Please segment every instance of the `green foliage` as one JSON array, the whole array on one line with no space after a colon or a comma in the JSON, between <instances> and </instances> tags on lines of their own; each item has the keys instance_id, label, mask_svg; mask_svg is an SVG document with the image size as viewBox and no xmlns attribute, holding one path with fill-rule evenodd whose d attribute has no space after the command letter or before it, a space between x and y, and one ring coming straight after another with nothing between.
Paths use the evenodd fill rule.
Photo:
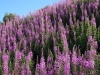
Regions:
<instances>
[{"instance_id":1,"label":"green foliage","mask_svg":"<svg viewBox=\"0 0 100 75\"><path fill-rule=\"evenodd\" d=\"M34 66L34 62L31 60L29 63L30 69L33 75L34 72L34 68L35 70Z\"/></svg>"},{"instance_id":2,"label":"green foliage","mask_svg":"<svg viewBox=\"0 0 100 75\"><path fill-rule=\"evenodd\" d=\"M99 43L100 43L100 26L97 30L96 34L96 38Z\"/></svg>"},{"instance_id":3,"label":"green foliage","mask_svg":"<svg viewBox=\"0 0 100 75\"><path fill-rule=\"evenodd\" d=\"M76 31L76 44L78 49L78 45L82 54L85 52L87 44L88 39L87 32L88 28L88 24L86 23L82 25L81 28L80 27L78 31ZM79 34L79 32L80 32L80 33Z\"/></svg>"},{"instance_id":4,"label":"green foliage","mask_svg":"<svg viewBox=\"0 0 100 75\"><path fill-rule=\"evenodd\" d=\"M75 39L73 38L74 36L74 31L73 33L74 28L71 26L69 26L69 34L67 40L68 38L68 42L69 50L72 50L74 45L75 45Z\"/></svg>"},{"instance_id":5,"label":"green foliage","mask_svg":"<svg viewBox=\"0 0 100 75\"><path fill-rule=\"evenodd\" d=\"M63 53L63 40L61 38L57 40L57 45L59 48L61 53L62 51Z\"/></svg>"},{"instance_id":6,"label":"green foliage","mask_svg":"<svg viewBox=\"0 0 100 75\"><path fill-rule=\"evenodd\" d=\"M88 32L89 27L88 23L84 22L83 23L81 26L78 24L73 27L71 25L69 29L70 29L70 31L68 41L69 49L72 50L74 45L75 45L77 50L78 50L78 47L83 55L87 47L88 35L89 35ZM92 33L94 36L94 31L90 30ZM91 25L90 27L92 27Z\"/></svg>"},{"instance_id":7,"label":"green foliage","mask_svg":"<svg viewBox=\"0 0 100 75\"><path fill-rule=\"evenodd\" d=\"M17 15L11 13L7 14L9 13L6 13L3 19L3 22L6 22L8 20L15 19L13 18Z\"/></svg>"},{"instance_id":8,"label":"green foliage","mask_svg":"<svg viewBox=\"0 0 100 75\"><path fill-rule=\"evenodd\" d=\"M95 60L95 75L96 75L100 74L100 58L96 57Z\"/></svg>"},{"instance_id":9,"label":"green foliage","mask_svg":"<svg viewBox=\"0 0 100 75\"><path fill-rule=\"evenodd\" d=\"M50 51L53 52L53 45L54 47L53 42L53 38L51 34L50 37L48 40L45 40L45 44L43 48L44 57L47 62L48 53L48 50L52 50Z\"/></svg>"},{"instance_id":10,"label":"green foliage","mask_svg":"<svg viewBox=\"0 0 100 75\"><path fill-rule=\"evenodd\" d=\"M9 59L8 64L10 67L9 69L12 74L13 69L14 71L15 61L15 54L13 50L10 54L10 55Z\"/></svg>"}]
</instances>

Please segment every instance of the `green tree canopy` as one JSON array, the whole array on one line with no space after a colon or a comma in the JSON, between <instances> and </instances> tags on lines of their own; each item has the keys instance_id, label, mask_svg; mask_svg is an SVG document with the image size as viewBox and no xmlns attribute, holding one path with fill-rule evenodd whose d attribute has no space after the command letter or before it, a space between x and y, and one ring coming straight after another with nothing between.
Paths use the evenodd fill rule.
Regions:
<instances>
[{"instance_id":1,"label":"green tree canopy","mask_svg":"<svg viewBox=\"0 0 100 75\"><path fill-rule=\"evenodd\" d=\"M15 19L13 18L17 15L16 14L10 13L6 13L3 19L3 22L5 22L9 20L10 21L11 19Z\"/></svg>"}]
</instances>

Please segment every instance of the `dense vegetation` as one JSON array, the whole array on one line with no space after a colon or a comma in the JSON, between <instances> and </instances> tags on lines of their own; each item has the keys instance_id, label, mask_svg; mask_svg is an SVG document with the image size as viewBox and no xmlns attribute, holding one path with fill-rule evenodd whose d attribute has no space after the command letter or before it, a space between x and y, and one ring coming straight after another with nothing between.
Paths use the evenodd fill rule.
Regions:
<instances>
[{"instance_id":1,"label":"dense vegetation","mask_svg":"<svg viewBox=\"0 0 100 75\"><path fill-rule=\"evenodd\" d=\"M98 0L70 0L65 0L67 1L62 1L52 6L49 6L34 13L29 13L31 14L26 17L24 17L20 18L20 17L13 14L8 14L4 17L2 25L0 25L0 75L100 75L100 24L100 1Z\"/></svg>"}]
</instances>

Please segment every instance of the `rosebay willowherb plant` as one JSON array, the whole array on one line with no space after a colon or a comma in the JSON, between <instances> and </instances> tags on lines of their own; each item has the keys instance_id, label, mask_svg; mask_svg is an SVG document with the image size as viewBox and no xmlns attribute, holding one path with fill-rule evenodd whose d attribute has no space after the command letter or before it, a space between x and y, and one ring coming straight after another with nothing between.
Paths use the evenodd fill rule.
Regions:
<instances>
[{"instance_id":1,"label":"rosebay willowherb plant","mask_svg":"<svg viewBox=\"0 0 100 75\"><path fill-rule=\"evenodd\" d=\"M59 3L52 6L49 6L43 9L39 10L35 13L31 13L26 17L23 16L21 19L19 16L15 16L14 19L8 20L5 25L4 22L0 27L0 75L56 75L54 74L61 75L99 75L100 73L100 64L99 56L100 56L98 52L100 52L100 38L99 17L99 13L100 5L98 0L91 0L86 1L80 0L66 0L59 2Z\"/></svg>"}]
</instances>

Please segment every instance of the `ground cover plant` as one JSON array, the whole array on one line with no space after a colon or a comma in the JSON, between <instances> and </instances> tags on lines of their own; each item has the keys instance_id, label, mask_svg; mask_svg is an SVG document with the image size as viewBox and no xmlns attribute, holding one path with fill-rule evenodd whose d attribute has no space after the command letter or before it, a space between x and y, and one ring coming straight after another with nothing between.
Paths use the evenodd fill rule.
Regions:
<instances>
[{"instance_id":1,"label":"ground cover plant","mask_svg":"<svg viewBox=\"0 0 100 75\"><path fill-rule=\"evenodd\" d=\"M54 6L48 6L45 8L39 10L34 13L30 13L27 17L23 17L21 18L18 16L13 16L13 18L6 19L6 21L0 25L0 75L100 75L100 21L100 1L98 0L65 0L53 5Z\"/></svg>"}]
</instances>

